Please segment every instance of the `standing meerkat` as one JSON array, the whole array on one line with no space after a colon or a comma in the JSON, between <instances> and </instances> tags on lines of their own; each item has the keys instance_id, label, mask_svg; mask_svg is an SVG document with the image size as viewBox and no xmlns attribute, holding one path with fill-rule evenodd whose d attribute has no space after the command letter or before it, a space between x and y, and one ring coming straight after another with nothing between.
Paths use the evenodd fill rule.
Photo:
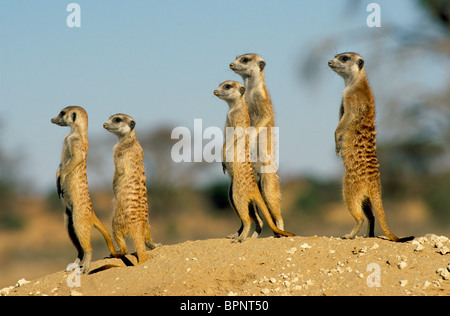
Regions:
<instances>
[{"instance_id":1,"label":"standing meerkat","mask_svg":"<svg viewBox=\"0 0 450 316\"><path fill-rule=\"evenodd\" d=\"M412 240L414 236L401 238L394 235L389 229L387 225L381 197L381 186L379 168L376 152L376 134L374 98L365 72L364 61L361 56L355 53L343 53L336 56L327 63L332 69L344 79L345 83L339 115L340 121L335 132L336 155L342 157L345 169L345 174L343 184L343 198L350 212L356 221L356 225L352 231L343 237L351 239L356 236L366 216L368 220L368 226L367 237L374 237L374 218L372 208L376 212L381 228L387 237L392 241L401 242Z\"/></svg>"},{"instance_id":2,"label":"standing meerkat","mask_svg":"<svg viewBox=\"0 0 450 316\"><path fill-rule=\"evenodd\" d=\"M237 57L235 61L230 64L230 68L236 73L240 75L243 79L246 91L245 94L245 101L248 107L248 111L250 118L250 125L256 129L259 148L256 162L252 163L252 167L254 171L256 180L261 191L262 196L277 226L280 230L284 230L284 224L280 207L281 194L278 173L277 173L275 157L265 157L260 151L272 154L276 146L272 128L276 127L275 126L273 105L265 84L265 68L266 64L262 57L256 54L246 54Z\"/></svg>"},{"instance_id":3,"label":"standing meerkat","mask_svg":"<svg viewBox=\"0 0 450 316\"><path fill-rule=\"evenodd\" d=\"M136 137L135 124L135 120L130 116L123 114L114 114L103 126L106 130L118 136L119 140L114 147L113 152L115 169L113 181L114 201L113 234L115 240L119 248L119 256L124 256L127 252L125 237L130 235L134 243L139 263L147 261L148 257L145 246L151 249L156 247L152 241L150 233L150 226L148 218L148 212L146 178L143 160L144 155L143 150Z\"/></svg>"},{"instance_id":4,"label":"standing meerkat","mask_svg":"<svg viewBox=\"0 0 450 316\"><path fill-rule=\"evenodd\" d=\"M251 223L251 217L255 222L255 233L252 237L257 237L261 231L262 227L262 221L258 214L256 208L250 208L250 204L256 205L266 218L269 225L275 233L284 236L294 236L293 234L279 229L274 223L269 211L264 201L257 185L251 164L249 160L249 143L247 130L250 126L250 121L244 95L245 89L242 84L234 81L225 81L214 91L214 95L227 102L229 106L225 128L226 129L232 128L234 133L230 133L234 141L225 141L223 148L223 164L224 168L228 173L231 179L229 194L229 199L232 206L235 211L241 219L242 225L237 234L229 236L235 238L235 242L241 242L245 240L249 234ZM230 134L229 129L226 133L228 138Z\"/></svg>"},{"instance_id":5,"label":"standing meerkat","mask_svg":"<svg viewBox=\"0 0 450 316\"><path fill-rule=\"evenodd\" d=\"M71 131L64 139L61 162L57 172L57 189L59 198L62 198L65 208L65 219L70 239L78 251L78 255L74 263L81 267L83 273L86 273L89 269L92 253L92 249L90 243L90 234L92 226L96 227L102 234L112 255L116 254L109 232L102 224L93 211L89 193L86 167L88 147L87 128L88 130L88 117L86 112L82 107L76 106L70 106L63 109L56 117L51 119L51 123L61 126L69 126Z\"/></svg>"}]
</instances>

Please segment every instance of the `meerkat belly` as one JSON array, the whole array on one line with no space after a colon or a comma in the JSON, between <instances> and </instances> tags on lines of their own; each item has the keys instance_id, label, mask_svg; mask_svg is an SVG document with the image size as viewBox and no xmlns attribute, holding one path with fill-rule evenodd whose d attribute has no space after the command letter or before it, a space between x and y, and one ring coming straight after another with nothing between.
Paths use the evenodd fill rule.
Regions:
<instances>
[{"instance_id":1,"label":"meerkat belly","mask_svg":"<svg viewBox=\"0 0 450 316\"><path fill-rule=\"evenodd\" d=\"M235 162L233 168L236 176L235 177L235 182L237 177L238 177L243 180L245 180L246 183L253 182L255 181L252 167L251 163L247 162Z\"/></svg>"},{"instance_id":2,"label":"meerkat belly","mask_svg":"<svg viewBox=\"0 0 450 316\"><path fill-rule=\"evenodd\" d=\"M342 153L344 163L347 175L345 176L348 178L356 177L359 181L370 180L371 178L379 176L379 166L376 154L376 148L375 129L372 127L363 127L353 132L349 132L345 138L344 143L344 147Z\"/></svg>"},{"instance_id":3,"label":"meerkat belly","mask_svg":"<svg viewBox=\"0 0 450 316\"><path fill-rule=\"evenodd\" d=\"M90 205L89 189L88 187L86 171L80 168L76 168L71 174L64 178L65 179L61 185L63 189L64 199L65 204L70 208L74 209L74 208L78 209L80 205L81 206L86 205Z\"/></svg>"},{"instance_id":4,"label":"meerkat belly","mask_svg":"<svg viewBox=\"0 0 450 316\"><path fill-rule=\"evenodd\" d=\"M144 183L137 178L133 176L128 177L125 173L121 178L123 178L117 184L116 194L117 212L121 212L116 216L122 216L125 222L129 223L142 221L147 220L148 211L147 208L146 188Z\"/></svg>"}]
</instances>

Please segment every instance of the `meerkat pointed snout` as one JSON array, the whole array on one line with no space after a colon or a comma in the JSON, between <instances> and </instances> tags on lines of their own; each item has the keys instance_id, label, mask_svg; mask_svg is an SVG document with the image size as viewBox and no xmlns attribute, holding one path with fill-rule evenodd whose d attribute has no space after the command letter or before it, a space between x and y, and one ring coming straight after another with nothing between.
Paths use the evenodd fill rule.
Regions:
<instances>
[{"instance_id":1,"label":"meerkat pointed snout","mask_svg":"<svg viewBox=\"0 0 450 316\"><path fill-rule=\"evenodd\" d=\"M331 60L328 61L328 66L332 67L333 65L333 61Z\"/></svg>"}]
</instances>

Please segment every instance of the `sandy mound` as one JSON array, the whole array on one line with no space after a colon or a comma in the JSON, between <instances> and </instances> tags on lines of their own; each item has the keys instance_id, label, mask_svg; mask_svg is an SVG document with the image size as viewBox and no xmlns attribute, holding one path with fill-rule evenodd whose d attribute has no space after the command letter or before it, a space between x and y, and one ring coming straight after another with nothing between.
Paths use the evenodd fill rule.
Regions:
<instances>
[{"instance_id":1,"label":"sandy mound","mask_svg":"<svg viewBox=\"0 0 450 316\"><path fill-rule=\"evenodd\" d=\"M108 259L92 262L90 274L77 278L76 272L59 272L28 282L21 280L18 285L1 290L1 295L43 295L56 296L79 295L140 295L163 296L186 295L190 296L265 295L450 295L450 240L444 236L427 235L404 244L395 243L379 238L347 240L325 237L305 237L249 239L241 244L235 244L227 239L192 241L160 247L150 252L151 258L144 264L132 266L136 261L134 255L127 256L128 260Z\"/></svg>"}]
</instances>

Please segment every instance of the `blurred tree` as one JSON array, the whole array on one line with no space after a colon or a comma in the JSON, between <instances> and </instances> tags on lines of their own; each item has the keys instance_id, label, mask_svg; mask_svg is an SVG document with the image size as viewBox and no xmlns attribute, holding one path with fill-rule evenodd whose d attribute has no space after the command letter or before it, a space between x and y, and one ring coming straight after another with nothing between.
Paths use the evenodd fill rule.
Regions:
<instances>
[{"instance_id":1,"label":"blurred tree","mask_svg":"<svg viewBox=\"0 0 450 316\"><path fill-rule=\"evenodd\" d=\"M218 181L206 187L203 191L205 196L209 198L214 210L220 211L224 211L229 212L232 207L231 206L228 198L228 194L230 185L229 181Z\"/></svg>"},{"instance_id":2,"label":"blurred tree","mask_svg":"<svg viewBox=\"0 0 450 316\"><path fill-rule=\"evenodd\" d=\"M19 160L15 157L11 156L5 152L1 142L0 143L0 230L15 230L23 228L25 224L24 218L17 211L16 201L17 197L18 180L15 177L17 169L17 164Z\"/></svg>"},{"instance_id":3,"label":"blurred tree","mask_svg":"<svg viewBox=\"0 0 450 316\"><path fill-rule=\"evenodd\" d=\"M144 153L149 190L150 197L149 202L152 209L156 214L160 212L165 213L189 207L194 203L195 187L200 181L202 175L208 172L210 164L205 162L191 163L175 163L171 157L171 152L173 145L179 141L171 138L173 127L166 125L157 128L149 132L143 134L140 140Z\"/></svg>"},{"instance_id":4,"label":"blurred tree","mask_svg":"<svg viewBox=\"0 0 450 316\"><path fill-rule=\"evenodd\" d=\"M450 2L447 0L419 0L419 2L425 9L429 11L429 12L435 20L441 23L446 31L450 32Z\"/></svg>"}]
</instances>

